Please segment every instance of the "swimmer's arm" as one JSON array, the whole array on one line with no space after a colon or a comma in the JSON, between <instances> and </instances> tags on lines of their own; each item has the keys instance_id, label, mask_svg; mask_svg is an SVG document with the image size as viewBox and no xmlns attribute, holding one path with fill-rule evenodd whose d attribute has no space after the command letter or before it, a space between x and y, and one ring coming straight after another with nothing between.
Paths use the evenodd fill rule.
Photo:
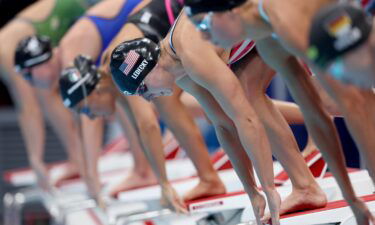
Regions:
<instances>
[{"instance_id":1,"label":"swimmer's arm","mask_svg":"<svg viewBox=\"0 0 375 225\"><path fill-rule=\"evenodd\" d=\"M42 156L40 158L35 155L32 154L36 152L31 153L29 152L28 154L31 167L33 170L36 176L36 179L39 186L41 188L45 191L51 192L53 188L49 180L49 175L47 167L42 158L43 158L43 153L45 152L42 152Z\"/></svg>"},{"instance_id":2,"label":"swimmer's arm","mask_svg":"<svg viewBox=\"0 0 375 225\"><path fill-rule=\"evenodd\" d=\"M273 174L272 165L272 159L268 141L265 131L257 116L247 100L244 92L237 78L229 68L218 55L216 51L210 45L204 46L195 45L195 46L185 50L181 57L182 62L191 79L209 91L218 102L224 111L234 123L238 131L238 134L242 144L250 155L260 179L264 191L267 193L274 191ZM199 57L196 56L199 51ZM203 51L200 49L206 49Z\"/></svg>"},{"instance_id":3,"label":"swimmer's arm","mask_svg":"<svg viewBox=\"0 0 375 225\"><path fill-rule=\"evenodd\" d=\"M98 169L98 165L100 153L102 149L103 142L104 126L104 118L97 118L94 120L92 120L83 115L80 115L82 123L80 127L82 134L81 141L82 146L81 151L77 154L81 154L79 157L80 165L80 172L83 177L83 179L87 186L90 196L96 200L100 207L103 207L102 200L100 195L101 189L100 178Z\"/></svg>"},{"instance_id":4,"label":"swimmer's arm","mask_svg":"<svg viewBox=\"0 0 375 225\"><path fill-rule=\"evenodd\" d=\"M282 75L292 95L295 100L299 105L305 117L305 122L309 131L323 155L339 184L347 201L355 200L355 195L349 180L347 173L342 150L335 126L332 119L324 109L320 98L311 81L311 77L298 60L298 59L286 51L278 42L271 38L268 38L257 42L257 48L260 54L267 64L268 64Z\"/></svg>"},{"instance_id":5,"label":"swimmer's arm","mask_svg":"<svg viewBox=\"0 0 375 225\"><path fill-rule=\"evenodd\" d=\"M169 184L166 172L165 165L164 152L162 151L163 147L161 145L160 140L162 139L160 135L159 125L156 123L157 119L153 111L149 111L148 108L144 109L138 105L145 103L137 96L122 96L117 101L118 105L121 109L125 111L136 133L140 139L142 148L146 157L149 161L151 166L154 171L157 178L161 186ZM143 113L139 113L137 112L142 109Z\"/></svg>"},{"instance_id":6,"label":"swimmer's arm","mask_svg":"<svg viewBox=\"0 0 375 225\"><path fill-rule=\"evenodd\" d=\"M162 139L159 126L158 121L153 110L150 110L149 107L142 107L144 100L137 96L123 96L118 99L119 106L126 112L129 117L129 119L140 139L142 148L146 157L152 168L161 187L163 200L168 206L170 208L178 212L187 212L182 201L176 193L168 180L166 171L164 154L163 150Z\"/></svg>"},{"instance_id":7,"label":"swimmer's arm","mask_svg":"<svg viewBox=\"0 0 375 225\"><path fill-rule=\"evenodd\" d=\"M214 50L212 47L204 47L204 52L192 49L186 50L180 57L186 71L192 80L211 92L229 117L233 119L242 114L241 106L249 104L239 81L227 65L223 61ZM194 52L200 52L199 58Z\"/></svg>"}]
</instances>

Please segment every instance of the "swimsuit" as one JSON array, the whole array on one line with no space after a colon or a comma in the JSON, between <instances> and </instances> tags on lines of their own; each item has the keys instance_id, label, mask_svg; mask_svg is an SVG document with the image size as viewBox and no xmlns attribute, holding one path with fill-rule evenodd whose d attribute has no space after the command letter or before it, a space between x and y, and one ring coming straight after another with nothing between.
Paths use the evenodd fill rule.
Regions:
<instances>
[{"instance_id":1,"label":"swimsuit","mask_svg":"<svg viewBox=\"0 0 375 225\"><path fill-rule=\"evenodd\" d=\"M57 46L59 42L64 35L68 30L85 12L89 8L101 0L55 0L55 4L48 17L42 21L34 21L28 18L24 18L20 17L16 19L30 23L35 29L37 35L43 35L49 37L53 46Z\"/></svg>"},{"instance_id":2,"label":"swimsuit","mask_svg":"<svg viewBox=\"0 0 375 225\"><path fill-rule=\"evenodd\" d=\"M104 18L91 15L87 15L83 18L89 18L96 27L100 35L102 44L101 45L101 52L96 63L97 65L100 63L101 55L111 42L116 36L123 26L127 23L129 15L133 10L142 0L124 0L124 3L118 14L112 18Z\"/></svg>"},{"instance_id":3,"label":"swimsuit","mask_svg":"<svg viewBox=\"0 0 375 225\"><path fill-rule=\"evenodd\" d=\"M170 31L169 43L170 47L173 52L173 53L177 55L176 51L173 44L173 37L174 31L176 27L178 21L181 15L181 13L177 18L172 27Z\"/></svg>"},{"instance_id":4,"label":"swimsuit","mask_svg":"<svg viewBox=\"0 0 375 225\"><path fill-rule=\"evenodd\" d=\"M229 60L227 64L230 65L231 65L239 61L240 60L250 52L255 46L255 42L249 39L246 40L234 46L231 50Z\"/></svg>"},{"instance_id":5,"label":"swimsuit","mask_svg":"<svg viewBox=\"0 0 375 225\"><path fill-rule=\"evenodd\" d=\"M128 22L132 23L138 27L142 32L146 38L148 38L157 43L164 38L167 34L172 24L173 24L183 7L183 2L176 0L152 0L149 4L137 13L129 17Z\"/></svg>"},{"instance_id":6,"label":"swimsuit","mask_svg":"<svg viewBox=\"0 0 375 225\"><path fill-rule=\"evenodd\" d=\"M234 46L231 51L229 59L227 63L229 65L231 65L235 63L241 59L249 53L255 46L255 42L249 39L247 39ZM171 32L169 40L169 44L172 51L177 55L173 43L173 34L179 18L177 18L170 32Z\"/></svg>"}]
</instances>

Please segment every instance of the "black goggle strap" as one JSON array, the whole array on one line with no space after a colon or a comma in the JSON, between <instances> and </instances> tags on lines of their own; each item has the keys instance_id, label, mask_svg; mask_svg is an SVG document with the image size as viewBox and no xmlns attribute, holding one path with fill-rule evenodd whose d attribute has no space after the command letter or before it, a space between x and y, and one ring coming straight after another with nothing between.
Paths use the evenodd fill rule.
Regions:
<instances>
[{"instance_id":1,"label":"black goggle strap","mask_svg":"<svg viewBox=\"0 0 375 225\"><path fill-rule=\"evenodd\" d=\"M74 63L75 66L81 74L82 77L83 75L85 76L81 79L83 80L81 84L80 84L83 95L84 107L87 108L88 104L87 95L88 97L88 92L85 84L87 80L91 77L92 67L93 67L93 63L90 57L80 55L75 58ZM95 72L94 76L98 76L98 70L97 72L95 67ZM78 83L82 81L80 79L80 81ZM99 77L96 78L99 79Z\"/></svg>"}]
</instances>

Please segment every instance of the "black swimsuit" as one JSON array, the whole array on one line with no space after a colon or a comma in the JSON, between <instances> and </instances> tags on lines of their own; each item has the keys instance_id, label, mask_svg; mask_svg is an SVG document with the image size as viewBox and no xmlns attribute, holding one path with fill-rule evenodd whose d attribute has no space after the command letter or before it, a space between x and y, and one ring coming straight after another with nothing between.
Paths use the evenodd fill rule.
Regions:
<instances>
[{"instance_id":1,"label":"black swimsuit","mask_svg":"<svg viewBox=\"0 0 375 225\"><path fill-rule=\"evenodd\" d=\"M183 7L183 4L177 0L152 0L148 5L135 14L128 18L128 22L136 25L143 33L146 38L148 38L157 43L165 37L178 14L179 14Z\"/></svg>"}]
</instances>

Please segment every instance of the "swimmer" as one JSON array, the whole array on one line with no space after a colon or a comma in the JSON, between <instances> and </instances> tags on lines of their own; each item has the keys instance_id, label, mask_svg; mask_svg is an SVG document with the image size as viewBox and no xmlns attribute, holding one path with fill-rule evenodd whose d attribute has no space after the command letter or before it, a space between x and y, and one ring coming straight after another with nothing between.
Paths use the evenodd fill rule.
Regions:
<instances>
[{"instance_id":1,"label":"swimmer","mask_svg":"<svg viewBox=\"0 0 375 225\"><path fill-rule=\"evenodd\" d=\"M230 61L238 77L246 73L256 65L263 70L262 64L257 64L256 52L241 55L241 60L237 62L238 69L235 69L236 64L232 62L230 52L216 48L209 43L203 40L184 14L180 14L179 18L167 36L159 45L149 39L137 39L123 42L112 52L111 61L111 70L114 81L122 93L126 95L140 95L150 100L171 91L175 82L186 91L191 93L201 104L210 120L214 125L222 147L226 150L252 202L258 225L264 214L265 200L259 193L253 181L251 163L249 155L252 159L266 195L271 209L273 224L279 224L280 199L274 187L272 170L266 169L272 167L271 154L269 150L268 136L275 137L276 141L271 143L272 149L280 159L292 178L295 191L291 196L297 193L302 196L299 190L304 190L304 198L307 194L312 194L311 202L305 203L304 207L318 208L326 205L326 198L306 167L302 157L297 151L296 145L292 136L283 136L291 139L284 140L278 136L279 132L287 133L288 128L283 118L281 123L272 124L267 121L269 114L258 116L258 109L253 109L254 105L262 105L250 99L250 105L236 77L226 64ZM131 71L122 70L124 60L135 51L139 57ZM239 49L251 48L255 43L243 42L244 47ZM277 110L275 115L271 115L278 121L282 115ZM296 204L287 210L293 211ZM286 148L279 148L286 142ZM276 142L280 151L275 150ZM270 104L274 107L266 98L266 105ZM297 169L292 170L292 163ZM206 65L216 65L208 67ZM289 166L285 164L289 161ZM252 136L256 133L257 137Z\"/></svg>"},{"instance_id":2,"label":"swimmer","mask_svg":"<svg viewBox=\"0 0 375 225\"><path fill-rule=\"evenodd\" d=\"M94 73L89 77L83 77L78 74L86 75L82 68L90 69L94 64L99 65L101 54L112 39L126 22L128 17L122 13L128 12L129 19L141 12L147 1L142 2L133 10L129 10L129 2L112 0L100 4L89 10L87 15L77 22L61 41L59 47L54 50L53 57L44 63L30 69L34 79L45 78L51 74L50 80L57 80L60 69L64 69L59 83L63 98L66 106L91 117L106 116L112 114L115 110L115 99L108 85L108 79L97 77L93 70L87 70ZM162 106L168 120L171 121L169 125L176 135L180 137L180 142L188 151L192 149L195 162L197 166L202 181L186 196L187 200L208 196L225 193L225 188L211 165L207 151L202 138L192 119L186 116L183 109L176 105L172 98L168 98ZM184 204L178 197L165 177L164 158L162 142L158 121L151 106L141 98L131 98L125 103L120 104L128 114L140 138L142 148L153 153L152 162L157 162L152 164L154 171L162 170L157 177L162 185L163 197L171 208L177 211L185 211ZM137 187L143 186L150 181L135 174L110 193L115 196L118 192ZM86 87L88 96L93 91L98 83L98 90L91 95L89 108L85 106L87 98L81 98L83 94L81 88L68 91L77 81ZM159 29L168 30L169 22L160 21L156 17L156 22L160 25ZM161 7L165 5L157 2L155 10L161 10L163 18L167 18L166 10ZM175 2L170 7L178 13L181 5ZM112 8L119 8L123 7L114 17ZM76 57L81 53L92 57L94 61L82 56ZM138 179L139 183L133 183L133 186L124 183L130 181L134 181ZM110 26L111 21L107 18L115 18L113 22L116 26ZM78 69L83 73L74 73ZM169 108L175 108L172 112ZM118 4L110 6L108 4ZM121 24L118 19L122 19ZM173 112L173 117L169 114Z\"/></svg>"},{"instance_id":3,"label":"swimmer","mask_svg":"<svg viewBox=\"0 0 375 225\"><path fill-rule=\"evenodd\" d=\"M215 5L202 3L204 1L188 1L187 3L190 7L190 18L198 25L205 24L204 36L221 46L229 46L246 38L250 38L256 41L258 50L265 61L283 76L292 95L301 108L305 116L306 123L310 132L323 154L340 186L345 198L349 203L356 216L357 224L367 224L374 219L368 209L360 199L356 197L346 172L344 159L335 128L327 112L323 109L322 104L307 72L302 64L295 56L302 58L314 69L314 63L305 54L309 47L309 28L315 14L322 8L336 2L331 0L309 1L296 1L292 0L282 1L255 0L251 1L234 0L229 3L224 2ZM372 137L375 133L375 123L373 116L374 95L372 91L362 90L352 85L345 85L316 70L314 70L322 86L335 102L340 112L344 116L350 131L366 160L368 165L373 165L375 157L371 148L375 144ZM374 180L375 168L369 166L369 171ZM366 124L362 123L363 118L367 118Z\"/></svg>"},{"instance_id":4,"label":"swimmer","mask_svg":"<svg viewBox=\"0 0 375 225\"><path fill-rule=\"evenodd\" d=\"M78 154L80 147L80 141L77 136L77 128L73 121L72 115L63 106L57 91L51 92L30 86L22 77L20 73L14 70L15 63L14 56L18 43L25 38L31 35L38 34L47 36L51 39L53 44L56 44L73 23L91 6L98 2L94 0L40 0L25 9L20 13L11 21L1 29L0 34L1 47L0 48L0 57L1 67L5 70L1 77L9 88L12 97L16 105L20 127L25 141L26 148L31 166L36 173L39 186L46 190L52 190L52 182L48 177L48 171L46 166L43 161L45 135L44 114L46 115L48 120L59 137L68 153L69 159L69 164L68 169L58 180L74 177L77 175L81 159Z\"/></svg>"}]
</instances>

